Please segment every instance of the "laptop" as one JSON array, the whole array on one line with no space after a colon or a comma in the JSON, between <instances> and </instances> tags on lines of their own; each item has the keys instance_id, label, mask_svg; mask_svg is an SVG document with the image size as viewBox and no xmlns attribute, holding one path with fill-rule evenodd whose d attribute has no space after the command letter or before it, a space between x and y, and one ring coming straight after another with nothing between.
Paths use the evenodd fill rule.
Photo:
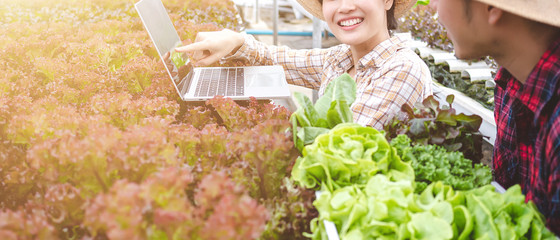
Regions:
<instances>
[{"instance_id":1,"label":"laptop","mask_svg":"<svg viewBox=\"0 0 560 240\"><path fill-rule=\"evenodd\" d=\"M236 67L194 67L186 54L174 51L175 48L181 46L182 42L161 0L141 0L134 5L167 70L178 93L183 101L204 101L219 95L237 100L247 100L251 96L257 99L265 99L285 101L291 101L291 92L285 78L285 74L282 66L258 66Z\"/></svg>"}]
</instances>

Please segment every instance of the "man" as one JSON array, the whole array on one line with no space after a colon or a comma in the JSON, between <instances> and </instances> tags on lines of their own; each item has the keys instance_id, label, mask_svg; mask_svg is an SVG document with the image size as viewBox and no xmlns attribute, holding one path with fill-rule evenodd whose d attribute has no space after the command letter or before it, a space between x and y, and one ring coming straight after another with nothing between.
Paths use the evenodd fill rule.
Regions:
<instances>
[{"instance_id":1,"label":"man","mask_svg":"<svg viewBox=\"0 0 560 240\"><path fill-rule=\"evenodd\" d=\"M548 229L560 236L560 0L432 0L431 5L437 8L439 21L445 26L454 45L456 57L464 59L476 59L488 55L494 58L501 67L496 76L495 109L495 117L497 125L497 135L494 147L493 165L496 181L506 188L519 183L527 200L533 201L546 218Z\"/></svg>"}]
</instances>

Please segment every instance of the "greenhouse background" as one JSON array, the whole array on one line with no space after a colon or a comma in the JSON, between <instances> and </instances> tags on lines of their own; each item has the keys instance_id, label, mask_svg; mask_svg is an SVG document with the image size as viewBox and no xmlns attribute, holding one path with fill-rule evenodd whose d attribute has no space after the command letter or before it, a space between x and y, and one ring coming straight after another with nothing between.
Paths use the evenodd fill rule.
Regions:
<instances>
[{"instance_id":1,"label":"greenhouse background","mask_svg":"<svg viewBox=\"0 0 560 240\"><path fill-rule=\"evenodd\" d=\"M504 236L556 239L544 226L543 219L533 205L526 204L519 188L502 189L491 181L491 157L496 128L493 115L493 80L497 67L492 58L468 63L453 57L453 47L431 9L420 3L399 20L399 28L393 33L411 39L411 47L428 65L433 76L434 95L414 108L415 115L396 118L382 130L344 122L329 127L310 144L299 142L306 113L304 98L314 102L320 99L314 90L291 85L297 107L291 109L263 100L236 101L219 96L205 102L187 103L180 99L134 7L135 0L2 0L0 11L0 239L374 239L473 239L486 234L490 238ZM184 44L193 42L197 32L227 29L247 32L264 42L296 48L329 47L339 43L317 19L311 19L294 1L162 0ZM359 146L364 155L372 145L378 152L357 160L353 151L338 153L345 135ZM335 164L320 158L337 151ZM248 64L239 60L222 66L242 66ZM422 121L425 130L412 128L417 121Z\"/></svg>"}]
</instances>

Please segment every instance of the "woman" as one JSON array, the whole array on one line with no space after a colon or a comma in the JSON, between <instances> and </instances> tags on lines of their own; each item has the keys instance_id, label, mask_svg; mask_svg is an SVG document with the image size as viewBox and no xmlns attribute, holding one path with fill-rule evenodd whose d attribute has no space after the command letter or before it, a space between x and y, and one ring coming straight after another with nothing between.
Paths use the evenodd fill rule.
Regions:
<instances>
[{"instance_id":1,"label":"woman","mask_svg":"<svg viewBox=\"0 0 560 240\"><path fill-rule=\"evenodd\" d=\"M202 32L197 35L195 43L177 48L181 52L192 52L194 61L201 65L209 65L219 60L226 61L230 59L243 58L255 65L282 65L286 72L287 81L292 84L318 89L321 96L329 82L344 73L349 73L357 82L357 98L351 107L355 123L381 129L388 120L398 113L403 104L413 105L431 94L431 75L425 63L411 50L406 45L406 41L398 37L391 37L389 29L396 29L396 17L400 16L414 5L415 0L323 0L298 0L303 7L315 16L325 21L334 35L342 44L326 49L295 50L285 47L269 46L255 40L252 36L227 30L216 32Z\"/></svg>"}]
</instances>

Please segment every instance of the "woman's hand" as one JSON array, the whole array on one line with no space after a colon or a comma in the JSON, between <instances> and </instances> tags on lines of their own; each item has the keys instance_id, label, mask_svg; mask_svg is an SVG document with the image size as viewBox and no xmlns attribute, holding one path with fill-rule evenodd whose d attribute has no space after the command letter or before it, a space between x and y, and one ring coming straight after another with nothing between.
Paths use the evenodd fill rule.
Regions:
<instances>
[{"instance_id":1,"label":"woman's hand","mask_svg":"<svg viewBox=\"0 0 560 240\"><path fill-rule=\"evenodd\" d=\"M194 43L174 49L179 52L191 52L193 60L199 65L206 66L211 64L228 55L237 51L241 47L244 42L243 34L226 29L221 31L209 32L199 32L196 37Z\"/></svg>"}]
</instances>

